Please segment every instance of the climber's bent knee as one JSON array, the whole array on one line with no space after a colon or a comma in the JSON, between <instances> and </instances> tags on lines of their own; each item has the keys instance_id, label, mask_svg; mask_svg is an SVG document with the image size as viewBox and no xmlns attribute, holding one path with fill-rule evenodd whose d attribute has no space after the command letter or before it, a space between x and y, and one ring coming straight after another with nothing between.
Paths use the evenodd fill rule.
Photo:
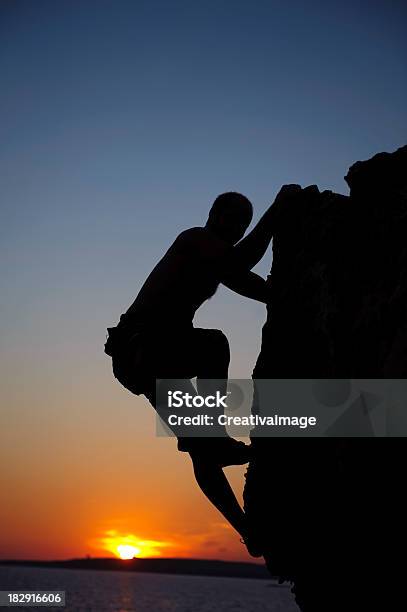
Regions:
<instances>
[{"instance_id":1,"label":"climber's bent knee","mask_svg":"<svg viewBox=\"0 0 407 612\"><path fill-rule=\"evenodd\" d=\"M209 363L222 364L229 364L230 358L230 351L228 339L222 331L217 329L195 329L197 342L197 348L199 352L199 361L202 363L206 362L207 366Z\"/></svg>"}]
</instances>

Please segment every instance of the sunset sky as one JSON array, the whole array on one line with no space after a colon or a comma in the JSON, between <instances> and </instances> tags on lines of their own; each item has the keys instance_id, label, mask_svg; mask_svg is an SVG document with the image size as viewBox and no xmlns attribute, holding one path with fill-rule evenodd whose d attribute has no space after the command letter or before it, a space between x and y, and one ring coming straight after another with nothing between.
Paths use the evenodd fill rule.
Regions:
<instances>
[{"instance_id":1,"label":"sunset sky","mask_svg":"<svg viewBox=\"0 0 407 612\"><path fill-rule=\"evenodd\" d=\"M0 2L0 121L1 283L0 542L0 558L60 558L117 554L117 545L137 547L140 555L182 556L248 560L243 544L196 486L187 454L177 452L175 439L156 438L154 412L144 398L131 395L112 377L110 360L103 352L106 327L115 325L134 297L148 273L181 230L204 223L212 200L221 192L236 189L251 198L255 208L255 222L284 183L317 184L322 188L348 193L343 177L352 162L405 144L407 87L405 26L406 12L401 1L226 1L4 0ZM232 352L231 377L250 377L259 348L266 307L221 289L199 312L195 325L221 328L228 336ZM242 491L244 468L227 468L238 495ZM272 260L270 251L255 270L266 276Z\"/></svg>"}]
</instances>

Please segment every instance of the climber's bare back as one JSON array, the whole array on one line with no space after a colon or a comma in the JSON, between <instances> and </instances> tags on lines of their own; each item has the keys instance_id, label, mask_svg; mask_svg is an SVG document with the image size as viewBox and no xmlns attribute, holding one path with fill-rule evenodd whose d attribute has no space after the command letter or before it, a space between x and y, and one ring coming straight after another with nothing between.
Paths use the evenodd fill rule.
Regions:
<instances>
[{"instance_id":1,"label":"climber's bare back","mask_svg":"<svg viewBox=\"0 0 407 612\"><path fill-rule=\"evenodd\" d=\"M156 324L167 322L171 325L176 324L191 324L195 312L201 304L215 293L220 281L220 272L233 249L231 245L218 237L205 227L195 227L181 232L168 250L154 268L146 280L136 298L125 314L141 324L152 321Z\"/></svg>"}]
</instances>

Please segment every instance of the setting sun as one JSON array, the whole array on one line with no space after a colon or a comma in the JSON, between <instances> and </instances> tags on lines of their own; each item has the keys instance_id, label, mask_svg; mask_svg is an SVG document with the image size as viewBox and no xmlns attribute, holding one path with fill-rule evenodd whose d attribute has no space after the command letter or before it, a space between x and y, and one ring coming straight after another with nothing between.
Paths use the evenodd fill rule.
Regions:
<instances>
[{"instance_id":1,"label":"setting sun","mask_svg":"<svg viewBox=\"0 0 407 612\"><path fill-rule=\"evenodd\" d=\"M131 559L138 555L141 551L141 549L137 547L132 546L130 545L122 544L117 546L117 551L121 559Z\"/></svg>"},{"instance_id":2,"label":"setting sun","mask_svg":"<svg viewBox=\"0 0 407 612\"><path fill-rule=\"evenodd\" d=\"M108 530L103 537L99 538L95 543L97 547L108 551L112 553L116 556L122 559L131 559L135 557L153 557L162 555L160 549L171 546L169 542L150 540L144 540L137 536L131 533L120 533L115 530Z\"/></svg>"}]
</instances>

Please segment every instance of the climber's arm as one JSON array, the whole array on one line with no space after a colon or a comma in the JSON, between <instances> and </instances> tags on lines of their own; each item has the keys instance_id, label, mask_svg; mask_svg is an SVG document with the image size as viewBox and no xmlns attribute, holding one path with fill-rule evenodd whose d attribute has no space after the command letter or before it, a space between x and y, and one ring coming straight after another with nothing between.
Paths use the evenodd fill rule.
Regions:
<instances>
[{"instance_id":1,"label":"climber's arm","mask_svg":"<svg viewBox=\"0 0 407 612\"><path fill-rule=\"evenodd\" d=\"M248 270L243 270L238 274L224 276L221 282L230 289L243 296L265 303L267 302L267 285L265 279L255 273Z\"/></svg>"},{"instance_id":2,"label":"climber's arm","mask_svg":"<svg viewBox=\"0 0 407 612\"><path fill-rule=\"evenodd\" d=\"M301 186L293 184L283 186L272 205L270 206L250 233L233 247L233 254L235 259L238 260L240 265L250 270L261 260L267 249L274 233L275 229L275 220L280 208L286 199L301 191Z\"/></svg>"}]
</instances>

